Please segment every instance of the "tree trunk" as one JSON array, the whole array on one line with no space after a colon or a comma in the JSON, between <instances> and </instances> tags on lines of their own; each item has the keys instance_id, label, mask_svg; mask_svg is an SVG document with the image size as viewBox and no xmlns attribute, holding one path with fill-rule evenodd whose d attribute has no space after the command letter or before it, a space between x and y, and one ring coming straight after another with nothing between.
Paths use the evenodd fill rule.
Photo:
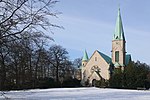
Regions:
<instances>
[{"instance_id":1,"label":"tree trunk","mask_svg":"<svg viewBox=\"0 0 150 100\"><path fill-rule=\"evenodd\" d=\"M57 65L56 70L56 82L59 82L59 71L57 70L59 70Z\"/></svg>"},{"instance_id":2,"label":"tree trunk","mask_svg":"<svg viewBox=\"0 0 150 100\"><path fill-rule=\"evenodd\" d=\"M4 57L2 55L1 58L2 59L1 66L1 76L0 89L1 90L5 89L5 85L4 87L5 84L6 78L6 70L4 61Z\"/></svg>"}]
</instances>

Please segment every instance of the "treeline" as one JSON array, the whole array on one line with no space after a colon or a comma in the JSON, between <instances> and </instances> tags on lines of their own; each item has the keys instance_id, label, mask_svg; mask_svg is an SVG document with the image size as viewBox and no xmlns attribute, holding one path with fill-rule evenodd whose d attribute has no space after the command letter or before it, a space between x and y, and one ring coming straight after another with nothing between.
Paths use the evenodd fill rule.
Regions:
<instances>
[{"instance_id":1,"label":"treeline","mask_svg":"<svg viewBox=\"0 0 150 100\"><path fill-rule=\"evenodd\" d=\"M38 46L33 45L32 41L30 41L27 39L20 39L17 43L17 41L9 43L9 46L7 46L1 47L0 56L0 62L1 60L0 67L0 71L1 75L0 79L0 89L17 89L36 88L42 88L55 87L59 87L62 85L66 85L62 83L64 82L71 79L75 73L75 69L73 66L73 64L69 59L67 55L69 53L64 48L58 45L53 45L47 50L45 49L43 45L36 47ZM41 45L38 43L37 43L37 44Z\"/></svg>"},{"instance_id":2,"label":"treeline","mask_svg":"<svg viewBox=\"0 0 150 100\"><path fill-rule=\"evenodd\" d=\"M130 89L149 89L150 87L150 66L144 63L140 63L140 61L135 62L131 61L133 62L130 62L128 66L126 67L124 71L123 71L120 69L115 69L109 81L97 81L97 82L96 86L101 87L117 88Z\"/></svg>"},{"instance_id":3,"label":"treeline","mask_svg":"<svg viewBox=\"0 0 150 100\"><path fill-rule=\"evenodd\" d=\"M53 40L49 34L54 32L52 30L55 28L64 28L61 26L59 26L52 23L52 19L59 18L56 16L60 13L53 9L55 5L58 1L56 0L0 0L0 90L20 89L31 88L44 88L51 87L66 86L61 82L67 82L66 79L70 80L75 70L72 66L72 62L69 60L66 49L58 45L49 46ZM72 79L73 82L77 80Z\"/></svg>"},{"instance_id":4,"label":"treeline","mask_svg":"<svg viewBox=\"0 0 150 100\"><path fill-rule=\"evenodd\" d=\"M110 81L110 85L111 87L120 88L135 89L141 88L146 89L150 88L150 66L144 63L140 63L139 61L135 62L131 62L128 66L129 67L126 67L124 72L119 71L121 70L116 71L114 75L111 77Z\"/></svg>"},{"instance_id":5,"label":"treeline","mask_svg":"<svg viewBox=\"0 0 150 100\"><path fill-rule=\"evenodd\" d=\"M149 89L150 87L150 66L144 63L140 63L140 61L134 62L133 60L132 63L131 61L127 67L126 66L123 72L120 67L120 70L119 68L115 69L114 70L112 75L108 81L100 80L101 81L96 81L95 86L100 87L116 88L123 89Z\"/></svg>"}]
</instances>

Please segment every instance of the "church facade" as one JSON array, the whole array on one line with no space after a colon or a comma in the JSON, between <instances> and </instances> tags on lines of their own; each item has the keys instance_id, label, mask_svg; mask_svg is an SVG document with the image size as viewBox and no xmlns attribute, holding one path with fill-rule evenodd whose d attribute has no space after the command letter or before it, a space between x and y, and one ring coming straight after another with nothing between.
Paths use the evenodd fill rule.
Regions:
<instances>
[{"instance_id":1,"label":"church facade","mask_svg":"<svg viewBox=\"0 0 150 100\"><path fill-rule=\"evenodd\" d=\"M126 68L128 64L131 60L131 55L127 54L126 53L126 42L124 34L123 26L120 11L120 9L119 8L116 24L115 31L113 35L112 44L112 49L111 53L112 53L111 57L108 56L101 52L97 50L94 52L90 58L88 58L88 55L86 51L85 50L84 55L82 59L81 74L81 81L82 85L85 85L88 80L88 83L92 85L95 80L109 80L111 76L113 73L114 69L119 68L122 70L124 70L125 66Z\"/></svg>"}]
</instances>

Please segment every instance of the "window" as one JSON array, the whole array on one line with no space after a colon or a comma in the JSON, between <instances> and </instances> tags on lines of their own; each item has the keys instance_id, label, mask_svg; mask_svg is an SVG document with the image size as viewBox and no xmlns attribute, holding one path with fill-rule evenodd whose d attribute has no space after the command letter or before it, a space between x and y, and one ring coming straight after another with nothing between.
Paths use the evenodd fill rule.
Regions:
<instances>
[{"instance_id":1,"label":"window","mask_svg":"<svg viewBox=\"0 0 150 100\"><path fill-rule=\"evenodd\" d=\"M97 61L97 57L95 57L95 61Z\"/></svg>"},{"instance_id":2,"label":"window","mask_svg":"<svg viewBox=\"0 0 150 100\"><path fill-rule=\"evenodd\" d=\"M119 62L119 51L116 51L115 54L115 62Z\"/></svg>"},{"instance_id":3,"label":"window","mask_svg":"<svg viewBox=\"0 0 150 100\"><path fill-rule=\"evenodd\" d=\"M118 36L115 38L118 39Z\"/></svg>"}]
</instances>

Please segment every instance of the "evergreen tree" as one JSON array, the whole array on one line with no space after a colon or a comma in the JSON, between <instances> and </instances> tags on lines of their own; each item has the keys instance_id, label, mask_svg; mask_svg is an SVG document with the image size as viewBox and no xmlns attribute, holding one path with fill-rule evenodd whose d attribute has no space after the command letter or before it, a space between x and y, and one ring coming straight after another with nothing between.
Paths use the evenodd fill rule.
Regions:
<instances>
[{"instance_id":1,"label":"evergreen tree","mask_svg":"<svg viewBox=\"0 0 150 100\"><path fill-rule=\"evenodd\" d=\"M110 79L109 82L110 82L110 86L114 88L121 88L123 84L122 81L123 81L122 77L123 79L123 74L120 68L119 69L115 69L114 72L114 73Z\"/></svg>"},{"instance_id":2,"label":"evergreen tree","mask_svg":"<svg viewBox=\"0 0 150 100\"><path fill-rule=\"evenodd\" d=\"M130 62L128 66L126 67L125 68L124 72L121 71L121 69L115 69L113 74L109 81L109 83L110 87L117 88L127 88L131 89L144 88L148 88L149 86L148 75L150 71L150 66L148 66L148 65L144 63L140 63L138 60L135 64L135 62Z\"/></svg>"}]
</instances>

